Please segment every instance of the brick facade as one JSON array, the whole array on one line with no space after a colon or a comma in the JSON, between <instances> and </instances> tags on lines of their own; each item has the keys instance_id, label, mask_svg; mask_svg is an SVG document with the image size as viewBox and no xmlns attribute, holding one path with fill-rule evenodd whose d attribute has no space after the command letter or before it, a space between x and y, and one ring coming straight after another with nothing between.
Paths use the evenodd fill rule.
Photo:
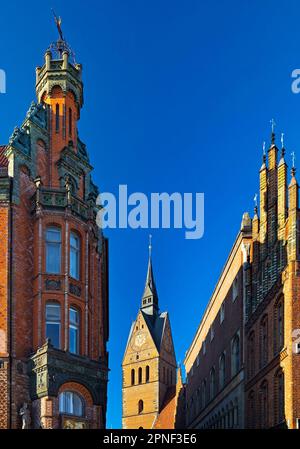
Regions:
<instances>
[{"instance_id":1,"label":"brick facade","mask_svg":"<svg viewBox=\"0 0 300 449\"><path fill-rule=\"evenodd\" d=\"M44 66L36 69L36 87L38 102L31 105L21 128L16 128L7 145L0 148L0 384L0 428L19 428L22 424L20 409L27 404L31 418L30 427L56 428L63 426L105 427L107 391L108 356L106 348L108 337L108 243L96 224L98 188L93 183L91 173L92 169L85 145L78 137L77 123L83 102L81 65L71 63L65 42L58 41L46 53ZM59 272L50 272L46 264L46 232L51 226L60 231ZM46 338L46 306L49 302L60 306L59 348ZM83 405L82 417L68 416L59 408L59 396L65 391L78 395ZM76 354L71 353L69 337L70 333L70 308L75 308L78 318L78 346ZM78 273L75 278L71 273L71 235L75 235L78 242Z\"/></svg>"},{"instance_id":2,"label":"brick facade","mask_svg":"<svg viewBox=\"0 0 300 449\"><path fill-rule=\"evenodd\" d=\"M186 398L186 425L191 428L272 428L277 427L298 428L300 420L299 365L300 308L299 245L299 217L298 187L293 166L291 181L287 188L287 168L284 157L284 147L278 162L278 150L275 144L275 136L272 132L272 142L260 170L260 192L259 213L256 205L253 219L244 213L241 231L230 254L185 360L187 375ZM237 373L232 372L232 363L235 353L232 343L238 331L239 337L239 369ZM234 289L236 293L236 300L232 301ZM224 359L225 365L224 374L222 368Z\"/></svg>"}]
</instances>

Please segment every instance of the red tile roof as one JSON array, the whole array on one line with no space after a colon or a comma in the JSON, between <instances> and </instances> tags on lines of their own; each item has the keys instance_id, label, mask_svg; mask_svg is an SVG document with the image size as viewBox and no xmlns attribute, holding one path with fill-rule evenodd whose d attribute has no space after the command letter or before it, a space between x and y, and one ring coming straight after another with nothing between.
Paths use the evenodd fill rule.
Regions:
<instances>
[{"instance_id":1,"label":"red tile roof","mask_svg":"<svg viewBox=\"0 0 300 449\"><path fill-rule=\"evenodd\" d=\"M175 425L176 410L177 402L176 387L174 386L168 389L165 397L164 404L160 413L155 423L154 428L157 429L174 429Z\"/></svg>"},{"instance_id":2,"label":"red tile roof","mask_svg":"<svg viewBox=\"0 0 300 449\"><path fill-rule=\"evenodd\" d=\"M0 146L0 167L7 167L8 165L8 161L5 155L4 154L6 147L7 146Z\"/></svg>"}]
</instances>

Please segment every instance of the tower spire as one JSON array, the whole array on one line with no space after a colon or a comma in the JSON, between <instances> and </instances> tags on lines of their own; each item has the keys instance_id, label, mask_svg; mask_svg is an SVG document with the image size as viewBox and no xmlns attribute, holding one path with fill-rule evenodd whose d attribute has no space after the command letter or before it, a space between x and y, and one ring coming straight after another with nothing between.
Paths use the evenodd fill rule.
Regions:
<instances>
[{"instance_id":1,"label":"tower spire","mask_svg":"<svg viewBox=\"0 0 300 449\"><path fill-rule=\"evenodd\" d=\"M153 315L157 313L158 309L158 297L155 283L154 279L152 263L152 236L150 233L149 238L149 247L148 245L149 253L148 264L146 280L144 291L142 298L142 310L149 315Z\"/></svg>"}]
</instances>

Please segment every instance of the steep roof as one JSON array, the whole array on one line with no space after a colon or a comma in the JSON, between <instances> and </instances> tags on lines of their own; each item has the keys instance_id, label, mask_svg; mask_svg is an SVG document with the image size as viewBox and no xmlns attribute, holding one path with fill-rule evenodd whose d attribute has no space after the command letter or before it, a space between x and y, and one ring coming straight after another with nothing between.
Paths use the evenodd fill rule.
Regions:
<instances>
[{"instance_id":1,"label":"steep roof","mask_svg":"<svg viewBox=\"0 0 300 449\"><path fill-rule=\"evenodd\" d=\"M6 147L7 146L0 146L0 167L7 167L8 165L8 160L4 154Z\"/></svg>"},{"instance_id":2,"label":"steep roof","mask_svg":"<svg viewBox=\"0 0 300 449\"><path fill-rule=\"evenodd\" d=\"M152 316L142 311L142 313L145 320L147 324L149 330L155 343L158 350L159 351L160 351L161 343L167 317L168 313L167 312L163 312L158 315L156 315Z\"/></svg>"}]
</instances>

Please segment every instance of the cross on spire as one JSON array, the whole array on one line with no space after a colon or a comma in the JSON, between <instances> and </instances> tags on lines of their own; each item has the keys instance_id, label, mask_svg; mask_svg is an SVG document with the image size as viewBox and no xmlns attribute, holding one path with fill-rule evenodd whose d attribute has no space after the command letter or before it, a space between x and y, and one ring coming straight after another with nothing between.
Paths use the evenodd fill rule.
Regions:
<instances>
[{"instance_id":1,"label":"cross on spire","mask_svg":"<svg viewBox=\"0 0 300 449\"><path fill-rule=\"evenodd\" d=\"M149 250L149 258L151 258L152 254L152 236L153 235L149 234L149 248L148 246Z\"/></svg>"}]
</instances>

